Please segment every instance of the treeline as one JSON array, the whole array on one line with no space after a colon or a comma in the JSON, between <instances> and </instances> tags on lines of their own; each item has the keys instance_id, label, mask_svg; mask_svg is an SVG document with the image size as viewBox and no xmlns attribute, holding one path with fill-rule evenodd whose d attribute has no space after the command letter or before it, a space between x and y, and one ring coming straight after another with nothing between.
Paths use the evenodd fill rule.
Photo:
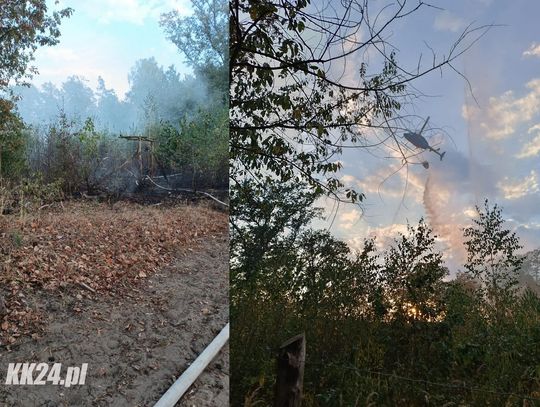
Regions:
<instances>
[{"instance_id":1,"label":"treeline","mask_svg":"<svg viewBox=\"0 0 540 407\"><path fill-rule=\"evenodd\" d=\"M449 280L442 253L437 250L433 233L424 220L411 227L387 249L378 248L375 240L366 240L362 250L355 251L326 231L314 230L308 225L319 212L311 207L317 196L297 186L268 184L255 186L245 182L232 199L235 218L231 244L231 316L233 336L231 404L235 406L272 405L275 379L275 358L279 345L294 335L305 331L307 346L304 383L304 406L318 406L537 405L540 401L540 298L532 291L517 285L522 259L516 253L520 248L517 236L505 229L500 208L485 203L464 233L468 258L457 278Z\"/></svg>"},{"instance_id":2,"label":"treeline","mask_svg":"<svg viewBox=\"0 0 540 407\"><path fill-rule=\"evenodd\" d=\"M128 75L130 88L122 100L114 90L107 87L103 78L99 77L95 91L83 77L71 76L58 87L51 83L46 83L39 87L33 85L16 87L12 90L18 96L17 107L18 112L26 124L39 127L56 121L61 111L70 120L82 122L88 118L92 118L98 130L112 133L141 131L151 121L159 121L171 123L178 127L180 120L184 118L194 119L201 108L214 96L205 79L189 75L182 77L173 66L165 69L153 58L138 60Z\"/></svg>"}]
</instances>

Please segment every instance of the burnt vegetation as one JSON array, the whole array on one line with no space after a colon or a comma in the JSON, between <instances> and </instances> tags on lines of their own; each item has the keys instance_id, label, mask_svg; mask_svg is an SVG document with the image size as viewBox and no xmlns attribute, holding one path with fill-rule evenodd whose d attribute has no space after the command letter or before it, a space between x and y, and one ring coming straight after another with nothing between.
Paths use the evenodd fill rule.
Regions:
<instances>
[{"instance_id":1,"label":"burnt vegetation","mask_svg":"<svg viewBox=\"0 0 540 407\"><path fill-rule=\"evenodd\" d=\"M0 99L1 132L0 137L0 212L11 213L44 206L61 199L95 197L109 201L125 198L158 200L172 195L192 199L203 197L195 191L210 190L223 199L228 188L228 84L226 79L227 37L225 6L217 1L193 1L196 12L192 17L183 17L174 12L163 14L160 23L166 37L178 46L179 58L184 58L194 73L187 75L178 73L174 66L164 68L153 58L139 60L127 74L129 81L129 91L122 98L99 77L97 87L75 73L60 86L48 83L38 87L28 82L37 71L31 64L37 46L55 45L59 40L61 19L69 17L73 10L67 9L48 14L44 2L16 2L3 9L1 32Z\"/></svg>"}]
</instances>

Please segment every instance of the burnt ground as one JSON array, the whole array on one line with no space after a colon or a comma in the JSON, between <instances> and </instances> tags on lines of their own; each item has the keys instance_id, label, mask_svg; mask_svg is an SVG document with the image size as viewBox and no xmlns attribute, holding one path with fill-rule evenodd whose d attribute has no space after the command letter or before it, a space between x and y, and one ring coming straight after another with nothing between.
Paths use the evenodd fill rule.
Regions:
<instances>
[{"instance_id":1,"label":"burnt ground","mask_svg":"<svg viewBox=\"0 0 540 407\"><path fill-rule=\"evenodd\" d=\"M90 292L60 288L54 293L38 290L26 293L26 302L33 308L38 309L45 320L43 333L34 339L27 337L8 347L0 347L0 406L152 406L173 382L205 348L228 322L228 241L224 233L199 238L196 245L182 251L175 260L123 294L97 296ZM4 384L9 362L59 362L63 365L62 376L66 366L79 366L85 362L89 364L86 384L67 388L50 384L42 386L8 386ZM227 345L177 405L203 407L228 405L229 367Z\"/></svg>"}]
</instances>

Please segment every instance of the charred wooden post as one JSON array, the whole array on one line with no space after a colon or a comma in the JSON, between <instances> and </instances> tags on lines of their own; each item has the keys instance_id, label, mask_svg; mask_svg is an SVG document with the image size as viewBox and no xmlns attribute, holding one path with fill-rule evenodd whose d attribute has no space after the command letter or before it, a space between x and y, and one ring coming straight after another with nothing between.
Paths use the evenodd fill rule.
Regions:
<instances>
[{"instance_id":1,"label":"charred wooden post","mask_svg":"<svg viewBox=\"0 0 540 407\"><path fill-rule=\"evenodd\" d=\"M154 146L155 140L149 137L141 136L128 136L120 135L119 137L126 140L133 141L137 142L136 150L132 160L135 159L137 167L138 173L138 182L142 183L146 176L144 163L143 156L143 142L150 146L145 149L148 153L146 159L146 168L149 175L152 176L154 172L155 159L154 154Z\"/></svg>"},{"instance_id":2,"label":"charred wooden post","mask_svg":"<svg viewBox=\"0 0 540 407\"><path fill-rule=\"evenodd\" d=\"M288 340L281 345L279 349L279 354L277 358L277 377L275 393L274 407L300 407L302 402L303 380L306 349L305 335L303 333Z\"/></svg>"}]
</instances>

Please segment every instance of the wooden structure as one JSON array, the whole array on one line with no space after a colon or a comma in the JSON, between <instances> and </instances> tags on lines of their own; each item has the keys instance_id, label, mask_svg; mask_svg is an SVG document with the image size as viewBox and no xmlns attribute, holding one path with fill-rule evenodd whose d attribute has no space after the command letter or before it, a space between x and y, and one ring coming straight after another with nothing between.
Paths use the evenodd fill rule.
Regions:
<instances>
[{"instance_id":1,"label":"wooden structure","mask_svg":"<svg viewBox=\"0 0 540 407\"><path fill-rule=\"evenodd\" d=\"M137 142L137 147L133 158L137 161L139 175L141 179L147 175L151 177L155 175L155 165L156 163L154 151L154 146L155 140L149 137L141 136L127 136L119 135L120 138L128 140ZM147 164L148 173L145 174L144 155L143 150L148 152L146 160ZM144 150L144 142L147 148Z\"/></svg>"},{"instance_id":2,"label":"wooden structure","mask_svg":"<svg viewBox=\"0 0 540 407\"><path fill-rule=\"evenodd\" d=\"M306 347L305 334L302 333L286 341L280 346L277 361L277 378L275 392L274 407L300 407L302 402L303 382Z\"/></svg>"}]
</instances>

